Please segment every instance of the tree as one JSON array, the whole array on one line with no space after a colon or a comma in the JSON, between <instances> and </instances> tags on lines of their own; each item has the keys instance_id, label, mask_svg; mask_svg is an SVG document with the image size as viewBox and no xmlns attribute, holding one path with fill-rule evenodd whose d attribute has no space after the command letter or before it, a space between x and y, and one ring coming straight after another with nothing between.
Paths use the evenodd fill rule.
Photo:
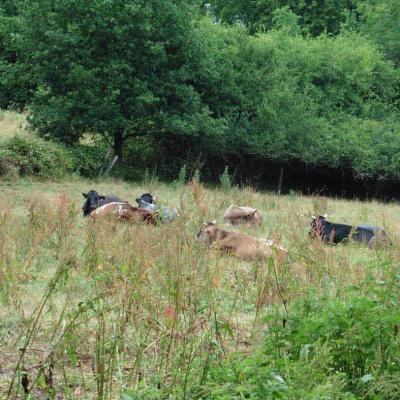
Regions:
<instances>
[{"instance_id":1,"label":"tree","mask_svg":"<svg viewBox=\"0 0 400 400\"><path fill-rule=\"evenodd\" d=\"M400 67L400 5L398 0L364 0L359 2L358 8L363 17L360 30L374 42L380 45L384 50L387 56L393 60Z\"/></svg>"},{"instance_id":2,"label":"tree","mask_svg":"<svg viewBox=\"0 0 400 400\"><path fill-rule=\"evenodd\" d=\"M196 69L197 56L193 41L194 26L192 19L194 9L184 1L162 0L99 0L93 3L82 0L26 0L22 14L24 47L27 56L25 62L32 64L38 85L31 107L32 113L31 122L41 135L56 138L67 143L76 143L86 133L99 133L112 143L115 154L122 158L124 142L145 136L150 137L154 145L168 137L169 143L179 142L174 137L196 136L208 131L213 122L208 110L192 82L192 70Z\"/></svg>"},{"instance_id":3,"label":"tree","mask_svg":"<svg viewBox=\"0 0 400 400\"><path fill-rule=\"evenodd\" d=\"M20 43L20 38L18 34L20 25L20 18L17 6L17 2L13 0L2 0L0 3L0 108L5 108L12 107L22 109L26 106L31 99L34 87L34 83L31 78L31 74L30 65L21 62Z\"/></svg>"},{"instance_id":4,"label":"tree","mask_svg":"<svg viewBox=\"0 0 400 400\"><path fill-rule=\"evenodd\" d=\"M294 13L299 16L300 25L305 33L310 33L313 37L325 32L331 34L338 34L340 30L340 26L346 19L347 12L355 10L355 0L305 0L301 1L295 0L253 0L249 1L235 0L210 0L212 11L220 21L231 23L240 22L249 28L252 33L262 30L269 30L274 26L273 19L273 12L278 9L286 6Z\"/></svg>"},{"instance_id":5,"label":"tree","mask_svg":"<svg viewBox=\"0 0 400 400\"><path fill-rule=\"evenodd\" d=\"M279 9L274 16L278 28L265 33L252 36L245 35L239 27L229 28L213 25L214 37L218 37L220 42L213 41L220 50L213 52L221 57L216 59L219 65L232 65L225 69L224 80L212 82L215 95L209 96L209 109L225 116L229 136L224 151L224 163L229 164L229 158L246 166L256 160L271 161L282 164L294 162L324 167L353 170L355 175L365 177L397 177L400 173L393 174L398 164L396 147L386 147L391 139L396 144L400 138L400 125L395 104L399 74L388 61L383 59L378 47L357 32L346 32L334 37L322 35L316 38L303 37L297 28L295 15L287 10ZM386 166L378 158L385 153ZM206 92L212 93L211 87Z\"/></svg>"}]
</instances>

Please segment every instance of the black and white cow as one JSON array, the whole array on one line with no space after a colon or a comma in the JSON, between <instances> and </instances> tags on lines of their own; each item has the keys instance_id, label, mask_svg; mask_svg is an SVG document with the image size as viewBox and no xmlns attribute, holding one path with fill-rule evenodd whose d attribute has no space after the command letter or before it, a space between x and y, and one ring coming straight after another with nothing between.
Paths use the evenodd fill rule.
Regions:
<instances>
[{"instance_id":1,"label":"black and white cow","mask_svg":"<svg viewBox=\"0 0 400 400\"><path fill-rule=\"evenodd\" d=\"M138 204L139 208L152 212L158 212L159 218L164 222L170 222L176 219L178 215L178 210L175 208L165 207L161 207L155 203L155 196L149 193L145 193L135 199Z\"/></svg>"},{"instance_id":2,"label":"black and white cow","mask_svg":"<svg viewBox=\"0 0 400 400\"><path fill-rule=\"evenodd\" d=\"M116 196L108 196L100 195L96 190L91 190L86 193L82 193L83 197L86 199L82 207L83 215L86 216L90 215L92 211L104 205L113 202L117 202L124 203L126 202L122 200Z\"/></svg>"},{"instance_id":3,"label":"black and white cow","mask_svg":"<svg viewBox=\"0 0 400 400\"><path fill-rule=\"evenodd\" d=\"M358 242L362 242L372 247L377 241L387 241L387 234L384 228L366 225L353 226L344 224L333 223L326 220L326 216L313 217L311 224L311 229L309 233L310 237L319 239L324 242L339 243L347 241L351 239Z\"/></svg>"},{"instance_id":4,"label":"black and white cow","mask_svg":"<svg viewBox=\"0 0 400 400\"><path fill-rule=\"evenodd\" d=\"M153 211L157 209L155 202L154 196L149 193L145 193L135 199L139 207L140 208L145 209L151 211Z\"/></svg>"}]
</instances>

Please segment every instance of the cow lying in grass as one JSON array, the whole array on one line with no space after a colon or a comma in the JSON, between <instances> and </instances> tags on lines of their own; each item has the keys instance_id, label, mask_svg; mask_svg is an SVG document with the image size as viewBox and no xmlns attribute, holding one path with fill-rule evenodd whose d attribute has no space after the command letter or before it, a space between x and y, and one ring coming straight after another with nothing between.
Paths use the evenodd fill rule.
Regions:
<instances>
[{"instance_id":1,"label":"cow lying in grass","mask_svg":"<svg viewBox=\"0 0 400 400\"><path fill-rule=\"evenodd\" d=\"M326 216L319 216L317 217L313 217L311 224L311 229L309 233L310 237L314 238L318 238L323 242L338 243L345 242L351 239L355 241L364 243L370 247L378 243L387 242L387 234L384 228L365 225L353 226L344 224L332 223L326 220Z\"/></svg>"},{"instance_id":2,"label":"cow lying in grass","mask_svg":"<svg viewBox=\"0 0 400 400\"><path fill-rule=\"evenodd\" d=\"M240 259L251 260L275 257L280 260L283 260L287 255L287 250L281 246L277 245L271 240L262 239L249 236L244 234L233 232L229 232L219 229L214 222L206 222L198 234L197 239L205 242L209 247L215 243L218 248L227 252L232 253Z\"/></svg>"},{"instance_id":3,"label":"cow lying in grass","mask_svg":"<svg viewBox=\"0 0 400 400\"><path fill-rule=\"evenodd\" d=\"M138 204L139 208L154 212L157 212L159 217L162 222L169 222L173 221L177 218L178 214L177 209L168 207L161 207L157 205L155 201L154 196L149 193L144 193L139 197L135 199Z\"/></svg>"},{"instance_id":4,"label":"cow lying in grass","mask_svg":"<svg viewBox=\"0 0 400 400\"><path fill-rule=\"evenodd\" d=\"M262 217L260 211L255 208L243 206L231 205L226 211L223 218L227 222L232 225L236 225L242 223L250 225L260 225L262 221Z\"/></svg>"},{"instance_id":5,"label":"cow lying in grass","mask_svg":"<svg viewBox=\"0 0 400 400\"><path fill-rule=\"evenodd\" d=\"M86 193L82 193L83 197L86 199L82 207L83 215L86 216L90 215L93 211L102 206L109 203L115 202L126 203L117 196L108 196L100 195L96 190L91 190Z\"/></svg>"},{"instance_id":6,"label":"cow lying in grass","mask_svg":"<svg viewBox=\"0 0 400 400\"><path fill-rule=\"evenodd\" d=\"M124 202L113 202L104 205L94 210L90 215L91 217L95 219L99 217L110 216L114 216L120 219L135 223L136 222L143 222L155 225L157 221L157 213L146 210L140 208L134 207L128 203Z\"/></svg>"}]
</instances>

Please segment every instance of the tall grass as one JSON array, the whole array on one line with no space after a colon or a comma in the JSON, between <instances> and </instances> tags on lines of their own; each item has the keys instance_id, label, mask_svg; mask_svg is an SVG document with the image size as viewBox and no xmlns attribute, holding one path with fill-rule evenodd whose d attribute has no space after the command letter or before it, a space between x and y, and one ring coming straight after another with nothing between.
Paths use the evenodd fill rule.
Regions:
<instances>
[{"instance_id":1,"label":"tall grass","mask_svg":"<svg viewBox=\"0 0 400 400\"><path fill-rule=\"evenodd\" d=\"M336 337L329 329L334 328L324 310L352 306L351 288L362 288L363 297L374 296L376 307L367 301L363 310L382 311L388 304L392 314L398 301L396 279L400 254L396 236L392 247L373 250L354 245L329 247L309 240L307 234L311 215L317 210L327 209L334 219L351 223L366 222L385 226L394 233L399 226L396 219L397 205L389 205L257 193L250 189L210 190L194 179L187 185L180 185L176 190L152 180L139 186L120 182L93 182L78 180L53 183L37 183L25 180L0 184L0 322L0 392L6 399L27 396L93 399L126 399L241 398L240 394L253 393L253 398L266 398L267 394L284 398L304 398L306 392L292 392L290 381L308 383L309 393L328 393L315 388L319 385L336 386L339 399L346 392L361 393L357 384L347 386L347 377L368 380L371 373L375 388L367 381L363 398L373 398L379 387L392 399L398 394L391 383L397 375L389 368L394 358L381 357L380 375L375 362L366 363L358 376L353 368L354 353L348 352L350 369L343 369L337 377L315 373L331 368L336 353L323 353ZM263 211L264 221L261 228L241 227L234 228L256 236L276 239L289 249L288 263L246 262L217 253L194 239L203 220L216 218L221 221L224 210L231 203L252 205ZM81 216L82 191L95 187L102 193L115 193L132 202L135 197L145 191L157 191L160 205L180 206L180 218L173 223L156 226L131 225L112 220L94 222ZM316 351L317 358L289 363L290 352L307 344L301 341L321 337L326 339ZM394 341L378 342L376 353L387 351L388 342L395 349L395 315L385 326L385 335L390 327ZM363 342L351 340L353 334L363 335L363 326L353 323L343 340L351 346L363 346ZM305 322L313 318L299 304L306 299L320 324L310 333ZM391 295L375 296L381 282L391 282L387 289ZM297 326L303 330L296 338L290 329ZM317 378L307 380L301 371L308 371ZM263 390L254 387L262 382L267 382ZM272 348L279 355L271 362ZM259 370L259 378L249 372Z\"/></svg>"}]
</instances>

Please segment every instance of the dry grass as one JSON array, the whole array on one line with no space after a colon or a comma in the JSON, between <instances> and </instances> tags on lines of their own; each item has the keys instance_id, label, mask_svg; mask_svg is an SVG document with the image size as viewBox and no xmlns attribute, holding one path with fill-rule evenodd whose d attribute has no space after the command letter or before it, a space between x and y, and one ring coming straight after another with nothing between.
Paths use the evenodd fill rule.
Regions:
<instances>
[{"instance_id":1,"label":"dry grass","mask_svg":"<svg viewBox=\"0 0 400 400\"><path fill-rule=\"evenodd\" d=\"M379 275L380 271L370 267L386 257L397 263L400 259L399 247L371 250L355 245L328 247L309 240L307 235L312 214L325 210L333 221L382 225L390 232L399 232L398 205L296 196L285 196L235 189L225 193L194 185L177 190L162 184L141 185L110 181L92 182L77 179L56 183L23 180L0 184L0 393L11 398L21 395L22 374L27 374L29 388L37 397L57 394L62 398L120 398L122 392L137 394L141 398L155 398L153 390L161 390L164 397L185 398L193 387L201 386L206 378L208 365L234 351L251 352L265 328L260 317L270 305L286 303L288 308L312 286L321 292L337 295L347 286L360 283L367 272ZM234 258L218 254L193 239L204 219L222 220L224 210L232 203L260 208L264 218L261 228L234 228L256 236L277 239L290 251L288 262L283 265L260 262L241 262ZM181 216L177 222L154 227L107 221L92 223L81 216L82 192L92 188L106 194L114 193L133 203L136 196L146 191L157 192L160 204L180 207Z\"/></svg>"},{"instance_id":2,"label":"dry grass","mask_svg":"<svg viewBox=\"0 0 400 400\"><path fill-rule=\"evenodd\" d=\"M26 114L23 114L11 111L6 111L0 110L0 140L8 137L13 136L22 132L27 128Z\"/></svg>"}]
</instances>

